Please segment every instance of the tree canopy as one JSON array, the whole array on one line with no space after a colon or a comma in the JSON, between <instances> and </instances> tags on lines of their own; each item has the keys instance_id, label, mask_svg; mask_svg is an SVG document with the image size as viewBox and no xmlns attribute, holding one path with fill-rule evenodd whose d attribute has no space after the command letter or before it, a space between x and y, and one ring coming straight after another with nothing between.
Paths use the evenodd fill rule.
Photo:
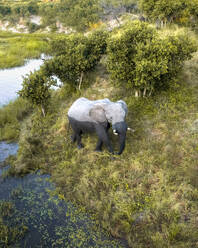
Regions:
<instances>
[{"instance_id":1,"label":"tree canopy","mask_svg":"<svg viewBox=\"0 0 198 248\"><path fill-rule=\"evenodd\" d=\"M50 89L52 85L56 85L56 81L46 75L44 70L43 70L41 66L41 69L37 71L31 73L25 77L24 78L22 85L22 89L18 93L21 97L25 98L29 101L35 106L36 106L40 107L44 116L45 116L48 103L51 96Z\"/></svg>"},{"instance_id":2,"label":"tree canopy","mask_svg":"<svg viewBox=\"0 0 198 248\"><path fill-rule=\"evenodd\" d=\"M171 22L175 21L180 23L184 22L188 22L190 20L191 16L196 16L197 14L198 2L195 0L140 0L139 3L139 8L152 20L161 20L165 22Z\"/></svg>"},{"instance_id":3,"label":"tree canopy","mask_svg":"<svg viewBox=\"0 0 198 248\"><path fill-rule=\"evenodd\" d=\"M177 77L179 71L185 60L191 58L191 53L196 50L192 42L187 35L175 35L161 38L155 29L148 24L137 21L134 21L115 32L108 40L107 45L107 49L108 61L107 66L113 80L123 87L129 88L135 90L137 96L149 94L153 91L160 88L167 88Z\"/></svg>"},{"instance_id":4,"label":"tree canopy","mask_svg":"<svg viewBox=\"0 0 198 248\"><path fill-rule=\"evenodd\" d=\"M76 1L70 0L62 0L60 4L60 20L64 23L69 26L74 27L79 31L85 30L85 29L89 27L91 23L95 23L99 21L101 12L101 9L99 4L99 0L74 0Z\"/></svg>"},{"instance_id":5,"label":"tree canopy","mask_svg":"<svg viewBox=\"0 0 198 248\"><path fill-rule=\"evenodd\" d=\"M96 66L106 49L106 39L109 34L105 31L97 31L87 36L87 37L81 34L73 34L66 37L58 38L52 41L51 45L51 49L53 52L54 57L50 60L45 62L45 67L47 72L52 75L56 75L64 83L70 83L76 85L78 84L80 88L84 74L85 73L91 70Z\"/></svg>"}]
</instances>

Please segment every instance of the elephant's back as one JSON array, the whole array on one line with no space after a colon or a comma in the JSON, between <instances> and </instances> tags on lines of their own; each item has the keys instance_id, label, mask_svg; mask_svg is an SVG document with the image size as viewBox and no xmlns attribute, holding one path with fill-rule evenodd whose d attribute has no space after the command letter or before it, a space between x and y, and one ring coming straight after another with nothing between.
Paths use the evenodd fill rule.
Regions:
<instances>
[{"instance_id":1,"label":"elephant's back","mask_svg":"<svg viewBox=\"0 0 198 248\"><path fill-rule=\"evenodd\" d=\"M82 97L78 99L73 103L68 112L68 116L76 120L81 121L86 121L93 122L93 120L91 120L89 113L92 108L95 104L108 104L112 102L108 99L107 98L99 100L93 100L93 101L83 97Z\"/></svg>"},{"instance_id":2,"label":"elephant's back","mask_svg":"<svg viewBox=\"0 0 198 248\"><path fill-rule=\"evenodd\" d=\"M93 102L89 100L86 98L79 98L73 103L68 112L68 116L76 120L81 121L91 121L90 119L89 112L93 105Z\"/></svg>"}]
</instances>

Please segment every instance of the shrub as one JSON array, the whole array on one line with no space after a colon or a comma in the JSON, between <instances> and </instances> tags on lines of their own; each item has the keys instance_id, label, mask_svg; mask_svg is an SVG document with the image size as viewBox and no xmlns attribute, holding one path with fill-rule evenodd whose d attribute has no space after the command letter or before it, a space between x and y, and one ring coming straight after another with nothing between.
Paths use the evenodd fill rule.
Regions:
<instances>
[{"instance_id":1,"label":"shrub","mask_svg":"<svg viewBox=\"0 0 198 248\"><path fill-rule=\"evenodd\" d=\"M145 0L140 0L139 2L139 6L142 11L151 19L157 21L155 20L160 20L163 24L174 22L180 23L183 24L188 23L192 21L192 17L196 17L197 15L198 4L196 0L171 0L167 1L161 0L155 0L151 1Z\"/></svg>"},{"instance_id":2,"label":"shrub","mask_svg":"<svg viewBox=\"0 0 198 248\"><path fill-rule=\"evenodd\" d=\"M80 89L84 74L89 71L93 69L97 64L101 58L102 54L104 54L106 50L106 39L108 35L106 31L97 31L86 37L81 34L73 34L69 36L59 38L55 40L51 43L51 52L53 50L54 58L46 62L44 66L47 72L52 75L56 75L64 83L70 83L76 85L78 84L79 89Z\"/></svg>"},{"instance_id":3,"label":"shrub","mask_svg":"<svg viewBox=\"0 0 198 248\"><path fill-rule=\"evenodd\" d=\"M18 92L21 97L25 98L30 101L33 105L38 106L41 108L44 117L45 117L47 105L50 97L51 97L50 90L51 86L56 84L56 82L52 79L50 77L46 76L42 68L38 71L35 71L33 74L32 72L26 77L24 77L23 84L23 89Z\"/></svg>"},{"instance_id":4,"label":"shrub","mask_svg":"<svg viewBox=\"0 0 198 248\"><path fill-rule=\"evenodd\" d=\"M40 26L35 23L29 22L28 21L27 25L29 33L32 33L40 29Z\"/></svg>"},{"instance_id":5,"label":"shrub","mask_svg":"<svg viewBox=\"0 0 198 248\"><path fill-rule=\"evenodd\" d=\"M150 95L152 91L162 87L167 88L177 77L177 75L184 61L192 56L190 54L196 50L191 40L185 35L170 36L163 39L159 36L155 29L144 23L137 21L135 21L128 24L114 33L108 40L107 50L108 56L107 68L111 74L111 78L116 81L120 85L135 90L135 96Z\"/></svg>"},{"instance_id":6,"label":"shrub","mask_svg":"<svg viewBox=\"0 0 198 248\"><path fill-rule=\"evenodd\" d=\"M0 5L0 15L5 16L5 15L9 15L11 12L11 8L7 5Z\"/></svg>"},{"instance_id":7,"label":"shrub","mask_svg":"<svg viewBox=\"0 0 198 248\"><path fill-rule=\"evenodd\" d=\"M60 4L60 14L61 22L65 23L68 26L73 27L77 30L79 31L83 31L87 29L90 25L90 23L95 23L99 21L99 18L101 13L101 9L99 5L99 1L97 0L75 0L77 1L70 0L66 0L68 1L63 0Z\"/></svg>"}]
</instances>

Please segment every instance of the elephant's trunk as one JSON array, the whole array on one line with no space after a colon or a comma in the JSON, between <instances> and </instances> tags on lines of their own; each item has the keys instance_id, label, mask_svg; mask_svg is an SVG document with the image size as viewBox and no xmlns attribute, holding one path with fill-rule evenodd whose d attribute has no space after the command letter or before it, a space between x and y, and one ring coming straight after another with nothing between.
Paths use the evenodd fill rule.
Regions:
<instances>
[{"instance_id":1,"label":"elephant's trunk","mask_svg":"<svg viewBox=\"0 0 198 248\"><path fill-rule=\"evenodd\" d=\"M118 154L118 155L122 154L123 151L125 147L125 141L126 137L127 125L125 122L120 122L113 125L113 132L115 135L119 135L119 139L120 147Z\"/></svg>"},{"instance_id":2,"label":"elephant's trunk","mask_svg":"<svg viewBox=\"0 0 198 248\"><path fill-rule=\"evenodd\" d=\"M120 134L119 137L120 149L118 153L118 155L122 154L123 151L125 147L125 145L126 133L124 134Z\"/></svg>"}]
</instances>

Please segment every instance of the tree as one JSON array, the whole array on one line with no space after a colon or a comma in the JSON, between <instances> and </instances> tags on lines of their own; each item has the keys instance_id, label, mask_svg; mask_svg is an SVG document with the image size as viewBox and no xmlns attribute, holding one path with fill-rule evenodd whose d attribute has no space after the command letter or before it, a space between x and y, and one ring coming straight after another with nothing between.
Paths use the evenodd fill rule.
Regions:
<instances>
[{"instance_id":1,"label":"tree","mask_svg":"<svg viewBox=\"0 0 198 248\"><path fill-rule=\"evenodd\" d=\"M117 20L118 23L120 23L118 17L124 13L129 12L136 7L137 3L137 0L104 0L100 1L101 6L103 10L103 13L104 17L109 16Z\"/></svg>"},{"instance_id":2,"label":"tree","mask_svg":"<svg viewBox=\"0 0 198 248\"><path fill-rule=\"evenodd\" d=\"M99 0L74 0L76 1L70 0L62 0L60 4L60 20L68 26L73 27L79 31L83 31L89 27L91 23L95 23L99 21L101 10L99 4Z\"/></svg>"},{"instance_id":3,"label":"tree","mask_svg":"<svg viewBox=\"0 0 198 248\"><path fill-rule=\"evenodd\" d=\"M134 22L131 26L126 26L122 29L120 29L109 38L107 42L107 53L108 57L107 68L111 74L111 78L117 82L121 86L125 85L125 87L131 88L135 89L137 96L142 87L138 84L141 82L135 82L136 76L136 63L135 59L137 54L138 45L147 43L151 42L154 37L156 31L152 28L150 28L147 24L138 22Z\"/></svg>"},{"instance_id":4,"label":"tree","mask_svg":"<svg viewBox=\"0 0 198 248\"><path fill-rule=\"evenodd\" d=\"M0 15L5 16L11 14L11 8L7 5L2 5L1 3L0 8Z\"/></svg>"},{"instance_id":5,"label":"tree","mask_svg":"<svg viewBox=\"0 0 198 248\"><path fill-rule=\"evenodd\" d=\"M39 15L42 16L42 24L43 26L47 26L55 24L57 20L57 16L59 13L59 8L58 4L52 3L46 3L48 4L44 4L40 5L39 10Z\"/></svg>"},{"instance_id":6,"label":"tree","mask_svg":"<svg viewBox=\"0 0 198 248\"><path fill-rule=\"evenodd\" d=\"M170 83L176 79L179 71L185 60L191 58L191 53L196 50L191 40L185 35L172 36L161 39L155 29L144 23L138 21L134 21L120 29L109 38L107 44L107 53L108 57L107 68L111 74L111 78L119 85L134 90L136 96L142 96L151 95L152 92L157 89L169 87Z\"/></svg>"},{"instance_id":7,"label":"tree","mask_svg":"<svg viewBox=\"0 0 198 248\"><path fill-rule=\"evenodd\" d=\"M38 14L39 7L38 6L37 2L34 1L30 1L27 6L27 8L28 12L32 15L34 15Z\"/></svg>"},{"instance_id":8,"label":"tree","mask_svg":"<svg viewBox=\"0 0 198 248\"><path fill-rule=\"evenodd\" d=\"M197 26L198 16L198 4L197 0L193 0L191 1L190 2L189 9L190 13L193 18L191 18L192 24L194 24L194 26Z\"/></svg>"},{"instance_id":9,"label":"tree","mask_svg":"<svg viewBox=\"0 0 198 248\"><path fill-rule=\"evenodd\" d=\"M66 37L59 38L54 40L51 45L51 49L53 52L54 58L45 62L44 65L49 74L57 76L63 83L68 83L76 85L78 84L78 88L81 88L82 81L85 73L93 69L99 61L101 57L106 51L106 40L108 33L105 31L97 31L87 36L87 37L81 34L73 34Z\"/></svg>"},{"instance_id":10,"label":"tree","mask_svg":"<svg viewBox=\"0 0 198 248\"><path fill-rule=\"evenodd\" d=\"M42 109L41 110L43 114L44 118L46 114L46 108L49 102L49 100L51 96L50 92L50 88L52 85L56 85L56 81L45 75L45 72L41 66L41 69L37 71L33 72L29 72L31 73L25 77L24 76L23 85L22 83L23 88L18 93L21 97L25 98L29 101L35 106L37 106Z\"/></svg>"},{"instance_id":11,"label":"tree","mask_svg":"<svg viewBox=\"0 0 198 248\"><path fill-rule=\"evenodd\" d=\"M150 19L155 21L160 20L162 23L162 25L166 24L167 22L171 22L175 21L177 22L181 22L182 18L188 21L193 13L192 9L196 8L197 5L198 7L198 2L195 0L140 0L139 3L139 7Z\"/></svg>"}]
</instances>

